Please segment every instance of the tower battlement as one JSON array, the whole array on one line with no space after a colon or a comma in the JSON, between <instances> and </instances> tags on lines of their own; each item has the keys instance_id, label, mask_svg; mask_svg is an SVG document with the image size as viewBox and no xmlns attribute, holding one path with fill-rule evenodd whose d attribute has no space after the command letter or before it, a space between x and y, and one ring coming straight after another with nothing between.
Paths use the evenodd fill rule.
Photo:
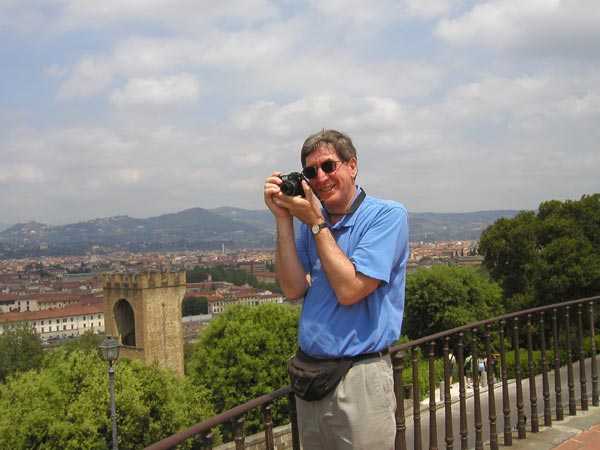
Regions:
<instances>
[{"instance_id":1,"label":"tower battlement","mask_svg":"<svg viewBox=\"0 0 600 450\"><path fill-rule=\"evenodd\" d=\"M183 271L175 271L171 272L147 272L103 273L103 285L105 289L153 289L163 287L177 287L182 285L186 285L186 273Z\"/></svg>"}]
</instances>

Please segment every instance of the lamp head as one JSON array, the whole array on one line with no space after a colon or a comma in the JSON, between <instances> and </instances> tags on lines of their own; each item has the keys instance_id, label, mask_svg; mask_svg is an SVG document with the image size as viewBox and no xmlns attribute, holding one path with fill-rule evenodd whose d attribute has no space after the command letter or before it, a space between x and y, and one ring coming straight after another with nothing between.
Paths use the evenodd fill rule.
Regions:
<instances>
[{"instance_id":1,"label":"lamp head","mask_svg":"<svg viewBox=\"0 0 600 450\"><path fill-rule=\"evenodd\" d=\"M107 335L105 340L98 346L101 358L111 364L118 359L119 351L120 347L118 342L109 335Z\"/></svg>"}]
</instances>

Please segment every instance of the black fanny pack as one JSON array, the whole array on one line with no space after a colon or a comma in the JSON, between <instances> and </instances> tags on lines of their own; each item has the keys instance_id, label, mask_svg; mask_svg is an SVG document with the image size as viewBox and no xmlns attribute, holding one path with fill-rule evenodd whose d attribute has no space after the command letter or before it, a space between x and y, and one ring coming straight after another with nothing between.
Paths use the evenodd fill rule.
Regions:
<instances>
[{"instance_id":1,"label":"black fanny pack","mask_svg":"<svg viewBox=\"0 0 600 450\"><path fill-rule=\"evenodd\" d=\"M335 388L351 367L353 363L353 358L321 359L311 357L300 350L288 361L288 372L290 376L291 386L294 393L301 398L307 401L312 401L320 399Z\"/></svg>"}]
</instances>

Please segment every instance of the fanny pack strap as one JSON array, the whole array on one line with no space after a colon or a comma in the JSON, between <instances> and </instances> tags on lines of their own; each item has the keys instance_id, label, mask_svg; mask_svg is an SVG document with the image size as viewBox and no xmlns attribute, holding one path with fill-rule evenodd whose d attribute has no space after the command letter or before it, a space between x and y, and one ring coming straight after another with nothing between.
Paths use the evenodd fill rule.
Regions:
<instances>
[{"instance_id":1,"label":"fanny pack strap","mask_svg":"<svg viewBox=\"0 0 600 450\"><path fill-rule=\"evenodd\" d=\"M389 347L377 352L365 353L349 357L329 358L323 358L313 357L309 355L300 349L297 350L297 354L308 362L313 362L315 363L331 361L338 362L342 360L350 360L356 362L371 358L380 357L380 358L389 354Z\"/></svg>"}]
</instances>

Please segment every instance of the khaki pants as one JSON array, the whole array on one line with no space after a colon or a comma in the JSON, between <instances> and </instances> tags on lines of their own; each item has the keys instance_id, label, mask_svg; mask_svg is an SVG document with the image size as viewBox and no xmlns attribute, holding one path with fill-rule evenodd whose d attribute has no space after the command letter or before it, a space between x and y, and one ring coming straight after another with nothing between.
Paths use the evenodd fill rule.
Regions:
<instances>
[{"instance_id":1,"label":"khaki pants","mask_svg":"<svg viewBox=\"0 0 600 450\"><path fill-rule=\"evenodd\" d=\"M393 450L396 430L395 419L396 402L393 386L393 373L390 357L387 355L382 358L372 358L355 363L335 390L320 400L308 402L297 397L298 420L301 446L305 450Z\"/></svg>"}]
</instances>

